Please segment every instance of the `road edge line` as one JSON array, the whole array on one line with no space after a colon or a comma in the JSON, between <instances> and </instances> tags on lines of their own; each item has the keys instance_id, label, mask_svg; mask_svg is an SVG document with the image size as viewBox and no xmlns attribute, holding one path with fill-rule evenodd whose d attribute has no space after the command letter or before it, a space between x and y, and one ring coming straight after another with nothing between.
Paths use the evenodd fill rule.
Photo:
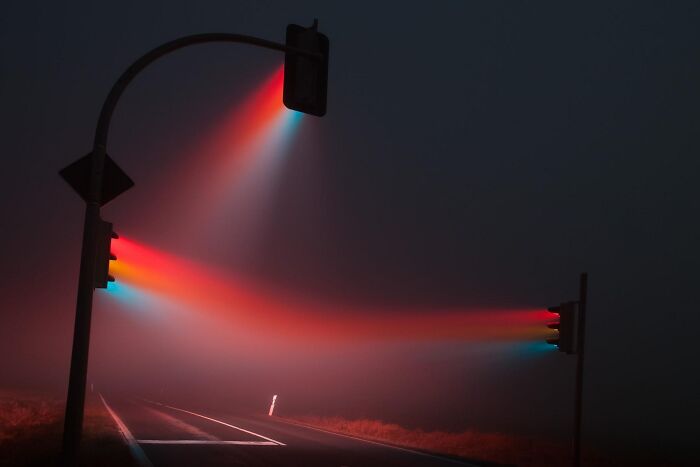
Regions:
<instances>
[{"instance_id":1,"label":"road edge line","mask_svg":"<svg viewBox=\"0 0 700 467\"><path fill-rule=\"evenodd\" d=\"M153 465L144 452L125 424L115 412L113 411L100 392L99 394L100 398L106 409L117 425L118 428L133 457L141 467L153 467Z\"/></svg>"},{"instance_id":2,"label":"road edge line","mask_svg":"<svg viewBox=\"0 0 700 467\"><path fill-rule=\"evenodd\" d=\"M212 440L165 440L143 439L139 439L136 443L143 444L168 445L233 445L256 446L278 446L278 444L270 441L245 441L223 440L214 441Z\"/></svg>"}]
</instances>

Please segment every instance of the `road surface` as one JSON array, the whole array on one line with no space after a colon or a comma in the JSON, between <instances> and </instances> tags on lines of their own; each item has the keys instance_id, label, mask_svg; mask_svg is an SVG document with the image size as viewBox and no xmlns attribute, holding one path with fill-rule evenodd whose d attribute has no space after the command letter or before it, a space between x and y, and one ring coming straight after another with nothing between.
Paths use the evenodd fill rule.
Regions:
<instances>
[{"instance_id":1,"label":"road surface","mask_svg":"<svg viewBox=\"0 0 700 467\"><path fill-rule=\"evenodd\" d=\"M103 398L104 403L123 433L133 453L143 467L185 466L189 467L240 466L267 467L282 466L317 467L412 467L417 466L436 467L475 466L469 463L376 443L294 424L274 417L233 415L228 413L201 412L153 401L137 399Z\"/></svg>"}]
</instances>

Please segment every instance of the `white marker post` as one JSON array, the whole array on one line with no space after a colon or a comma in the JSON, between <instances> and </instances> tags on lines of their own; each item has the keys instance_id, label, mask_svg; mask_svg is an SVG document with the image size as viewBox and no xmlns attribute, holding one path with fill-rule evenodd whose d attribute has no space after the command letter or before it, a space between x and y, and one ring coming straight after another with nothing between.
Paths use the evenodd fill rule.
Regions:
<instances>
[{"instance_id":1,"label":"white marker post","mask_svg":"<svg viewBox=\"0 0 700 467\"><path fill-rule=\"evenodd\" d=\"M277 396L278 395L274 395L272 399L271 405L269 410L269 414L267 415L271 416L273 415L274 407L275 409L275 404Z\"/></svg>"}]
</instances>

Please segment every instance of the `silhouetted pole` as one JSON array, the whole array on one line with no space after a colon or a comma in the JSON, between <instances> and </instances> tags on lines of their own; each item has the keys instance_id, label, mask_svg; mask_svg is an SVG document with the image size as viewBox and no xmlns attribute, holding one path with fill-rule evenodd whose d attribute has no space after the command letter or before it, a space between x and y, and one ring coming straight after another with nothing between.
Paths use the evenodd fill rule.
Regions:
<instances>
[{"instance_id":1,"label":"silhouetted pole","mask_svg":"<svg viewBox=\"0 0 700 467\"><path fill-rule=\"evenodd\" d=\"M307 56L314 59L322 58L319 54L254 37L244 35L224 33L211 33L187 36L165 43L147 53L137 60L124 72L113 86L102 107L99 117L91 156L90 187L86 202L74 330L62 449L62 462L64 466L76 465L82 430L88 361L93 293L95 280L96 244L100 218L101 199L106 150L110 121L118 100L128 85L140 71L159 58L169 53L190 45L213 42L225 42L244 43L274 50Z\"/></svg>"},{"instance_id":2,"label":"silhouetted pole","mask_svg":"<svg viewBox=\"0 0 700 467\"><path fill-rule=\"evenodd\" d=\"M577 356L575 400L574 426L573 447L573 463L574 467L580 467L581 461L581 433L583 382L585 341L586 310L587 290L587 273L582 273L580 277L579 306L579 314L577 334L578 349Z\"/></svg>"}]
</instances>

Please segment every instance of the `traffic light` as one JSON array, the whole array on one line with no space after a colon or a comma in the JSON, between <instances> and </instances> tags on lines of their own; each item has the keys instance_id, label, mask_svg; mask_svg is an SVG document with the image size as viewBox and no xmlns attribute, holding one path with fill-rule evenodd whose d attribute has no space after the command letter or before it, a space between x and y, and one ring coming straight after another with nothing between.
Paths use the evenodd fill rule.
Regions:
<instances>
[{"instance_id":1,"label":"traffic light","mask_svg":"<svg viewBox=\"0 0 700 467\"><path fill-rule=\"evenodd\" d=\"M290 109L317 116L323 116L326 112L328 65L329 43L327 36L318 32L318 20L314 20L313 26L307 28L293 24L287 25L286 36L286 46L303 50L318 55L316 58L289 51L285 53L283 100L285 106Z\"/></svg>"},{"instance_id":2,"label":"traffic light","mask_svg":"<svg viewBox=\"0 0 700 467\"><path fill-rule=\"evenodd\" d=\"M109 274L109 265L111 260L117 260L116 256L111 253L111 240L119 237L113 230L113 224L104 220L100 220L97 236L95 271L95 275L94 288L107 288L108 283L114 281L114 277Z\"/></svg>"},{"instance_id":3,"label":"traffic light","mask_svg":"<svg viewBox=\"0 0 700 467\"><path fill-rule=\"evenodd\" d=\"M559 316L558 321L551 323L547 325L550 329L554 329L558 331L558 336L547 339L547 343L557 346L559 351L569 354L576 354L578 346L576 336L577 332L578 310L578 302L574 301L561 303L559 306L548 307L548 311Z\"/></svg>"}]
</instances>

